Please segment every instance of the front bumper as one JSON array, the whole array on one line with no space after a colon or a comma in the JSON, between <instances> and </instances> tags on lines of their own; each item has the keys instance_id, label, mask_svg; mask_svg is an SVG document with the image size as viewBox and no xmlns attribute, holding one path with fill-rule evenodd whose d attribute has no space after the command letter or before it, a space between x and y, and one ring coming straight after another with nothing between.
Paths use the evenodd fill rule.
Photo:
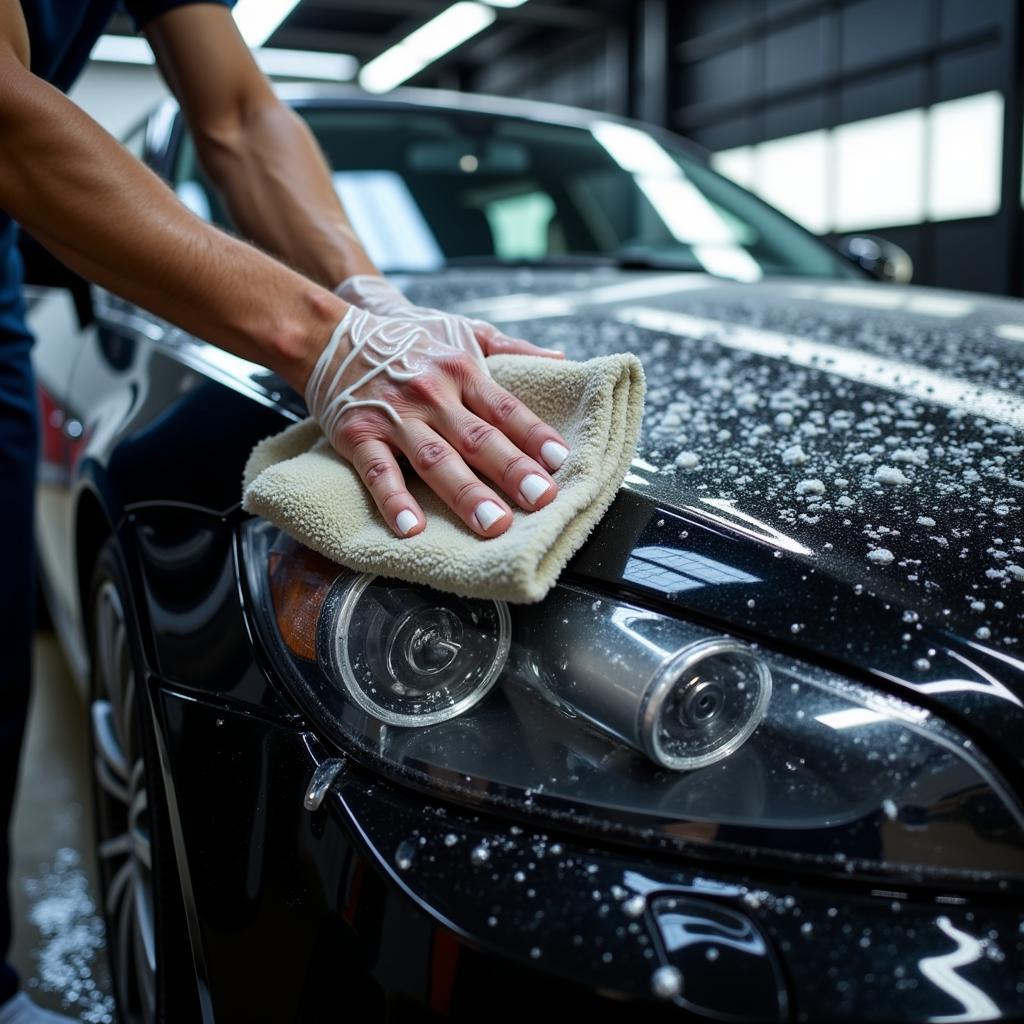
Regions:
<instances>
[{"instance_id":1,"label":"front bumper","mask_svg":"<svg viewBox=\"0 0 1024 1024\"><path fill-rule=\"evenodd\" d=\"M527 823L450 805L393 784L349 762L319 810L307 812L302 801L316 764L327 755L313 734L161 686L158 701L167 786L181 859L198 973L208 989L216 1021L333 1021L522 1020L525 1014L571 1012L576 1020L613 1020L641 1011L645 1020L866 1021L1024 1018L1024 912L1000 902L1000 891L961 893L922 885L890 891L855 880L708 871L707 863L588 844L577 835L541 833ZM654 996L652 978L664 966L679 970L681 993L669 999Z\"/></svg>"}]
</instances>

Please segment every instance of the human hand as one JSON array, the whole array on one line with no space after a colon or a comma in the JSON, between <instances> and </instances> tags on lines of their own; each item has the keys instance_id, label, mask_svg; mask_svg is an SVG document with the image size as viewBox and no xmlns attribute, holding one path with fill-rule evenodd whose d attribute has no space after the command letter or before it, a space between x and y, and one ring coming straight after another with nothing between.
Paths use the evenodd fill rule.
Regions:
<instances>
[{"instance_id":1,"label":"human hand","mask_svg":"<svg viewBox=\"0 0 1024 1024\"><path fill-rule=\"evenodd\" d=\"M511 354L534 355L557 359L565 358L562 352L537 346L527 341L507 335L487 322L427 307L415 306L396 288L382 277L366 274L350 276L335 289L336 294L350 304L380 316L429 320L433 329L443 332L451 344L462 347L474 341L484 355Z\"/></svg>"},{"instance_id":2,"label":"human hand","mask_svg":"<svg viewBox=\"0 0 1024 1024\"><path fill-rule=\"evenodd\" d=\"M561 465L569 451L560 435L490 378L483 360L483 348L471 321L398 305L387 319L351 305L317 361L305 387L306 404L336 451L354 466L390 527L400 536L412 536L427 527L422 510L407 489L395 452L404 453L414 470L475 533L488 538L501 535L512 523L510 505L474 473L475 469L529 511L545 506L557 495L557 485L549 473Z\"/></svg>"}]
</instances>

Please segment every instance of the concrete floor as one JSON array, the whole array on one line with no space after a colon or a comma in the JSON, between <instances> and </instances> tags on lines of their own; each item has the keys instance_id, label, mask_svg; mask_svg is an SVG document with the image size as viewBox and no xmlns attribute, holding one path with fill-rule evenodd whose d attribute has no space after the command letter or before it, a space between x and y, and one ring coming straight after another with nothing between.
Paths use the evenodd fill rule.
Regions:
<instances>
[{"instance_id":1,"label":"concrete floor","mask_svg":"<svg viewBox=\"0 0 1024 1024\"><path fill-rule=\"evenodd\" d=\"M116 1018L104 952L103 924L97 909L97 894L91 836L87 716L84 702L68 672L55 635L43 631L36 636L34 692L12 831L13 859L11 885L16 933L11 958L29 994L40 1005L90 1024L105 1024Z\"/></svg>"}]
</instances>

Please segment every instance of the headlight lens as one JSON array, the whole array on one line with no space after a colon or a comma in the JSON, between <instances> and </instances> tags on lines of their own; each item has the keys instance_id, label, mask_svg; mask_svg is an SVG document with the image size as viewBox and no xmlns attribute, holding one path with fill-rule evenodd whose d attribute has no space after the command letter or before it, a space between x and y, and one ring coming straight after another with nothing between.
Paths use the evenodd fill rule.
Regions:
<instances>
[{"instance_id":1,"label":"headlight lens","mask_svg":"<svg viewBox=\"0 0 1024 1024\"><path fill-rule=\"evenodd\" d=\"M503 602L468 600L376 577L343 575L335 583L320 615L318 648L327 676L341 680L349 696L357 705L389 726L423 727L450 719L468 711L485 696L497 680L507 660L510 641L510 616Z\"/></svg>"},{"instance_id":2,"label":"headlight lens","mask_svg":"<svg viewBox=\"0 0 1024 1024\"><path fill-rule=\"evenodd\" d=\"M500 603L465 600L407 584L350 574L300 547L257 520L243 529L243 553L256 632L284 681L317 727L344 749L419 785L444 791L450 799L491 802L527 814L554 815L566 823L669 841L700 841L869 870L890 868L1024 877L1024 814L999 776L960 734L924 710L803 663L665 615L559 585L543 603L509 609Z\"/></svg>"}]
</instances>

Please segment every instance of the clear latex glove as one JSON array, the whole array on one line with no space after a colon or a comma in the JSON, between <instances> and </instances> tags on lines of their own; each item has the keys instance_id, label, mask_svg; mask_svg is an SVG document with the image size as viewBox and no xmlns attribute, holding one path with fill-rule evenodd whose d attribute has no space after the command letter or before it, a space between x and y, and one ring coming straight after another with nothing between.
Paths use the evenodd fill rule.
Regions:
<instances>
[{"instance_id":1,"label":"clear latex glove","mask_svg":"<svg viewBox=\"0 0 1024 1024\"><path fill-rule=\"evenodd\" d=\"M353 464L389 525L400 537L419 533L426 525L421 508L408 491L395 452L405 454L414 471L480 536L497 536L511 525L510 507L501 495L481 481L475 470L493 482L527 511L542 507L554 498L558 488L550 473L563 463L568 451L562 438L533 414L524 404L492 381L483 362L482 348L468 320L410 306L406 301L390 305L387 318L351 305L318 359L305 388L306 404L337 452Z\"/></svg>"},{"instance_id":2,"label":"clear latex glove","mask_svg":"<svg viewBox=\"0 0 1024 1024\"><path fill-rule=\"evenodd\" d=\"M345 301L380 316L402 316L431 320L445 333L452 345L465 345L468 337L472 337L483 355L510 354L523 354L563 359L563 353L537 346L525 340L509 336L487 322L427 307L415 306L396 288L382 277L371 275L353 275L340 284L334 291Z\"/></svg>"}]
</instances>

